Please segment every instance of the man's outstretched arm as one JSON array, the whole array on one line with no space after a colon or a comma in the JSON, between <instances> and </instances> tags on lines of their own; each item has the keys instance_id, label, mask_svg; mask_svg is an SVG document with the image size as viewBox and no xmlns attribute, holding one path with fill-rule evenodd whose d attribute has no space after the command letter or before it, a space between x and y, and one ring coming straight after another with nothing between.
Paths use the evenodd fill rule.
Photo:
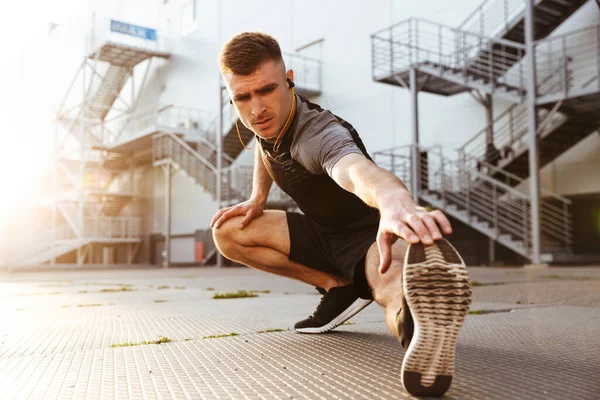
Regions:
<instances>
[{"instance_id":1,"label":"man's outstretched arm","mask_svg":"<svg viewBox=\"0 0 600 400\"><path fill-rule=\"evenodd\" d=\"M331 173L332 178L343 188L355 194L367 204L379 210L381 214L381 218L377 240L378 245L381 256L380 272L385 272L391 261L391 246L398 236L410 243L422 242L427 245L432 244L443 237L437 225L438 223L445 234L450 234L452 230L450 223L443 213L438 210L430 212L417 205L400 179L390 172L379 167L361 154L353 153L341 158L333 167Z\"/></svg>"}]
</instances>

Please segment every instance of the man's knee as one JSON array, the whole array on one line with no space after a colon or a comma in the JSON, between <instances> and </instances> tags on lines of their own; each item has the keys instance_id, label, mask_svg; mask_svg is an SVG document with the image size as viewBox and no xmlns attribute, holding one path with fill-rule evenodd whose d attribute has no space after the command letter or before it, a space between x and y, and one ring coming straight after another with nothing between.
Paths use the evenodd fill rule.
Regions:
<instances>
[{"instance_id":1,"label":"man's knee","mask_svg":"<svg viewBox=\"0 0 600 400\"><path fill-rule=\"evenodd\" d=\"M224 222L218 229L213 228L213 239L215 244L218 249L225 257L230 258L234 257L236 250L241 246L240 233L244 231L239 229L239 225L243 217L239 216L237 217L233 217Z\"/></svg>"}]
</instances>

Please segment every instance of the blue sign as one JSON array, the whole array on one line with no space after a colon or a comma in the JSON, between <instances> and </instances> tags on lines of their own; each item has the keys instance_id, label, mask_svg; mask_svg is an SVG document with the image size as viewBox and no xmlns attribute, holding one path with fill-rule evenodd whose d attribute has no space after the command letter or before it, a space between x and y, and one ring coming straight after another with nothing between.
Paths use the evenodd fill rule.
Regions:
<instances>
[{"instance_id":1,"label":"blue sign","mask_svg":"<svg viewBox=\"0 0 600 400\"><path fill-rule=\"evenodd\" d=\"M157 41L157 34L155 29L148 28L114 20L111 20L111 31L119 33L137 37L148 40Z\"/></svg>"}]
</instances>

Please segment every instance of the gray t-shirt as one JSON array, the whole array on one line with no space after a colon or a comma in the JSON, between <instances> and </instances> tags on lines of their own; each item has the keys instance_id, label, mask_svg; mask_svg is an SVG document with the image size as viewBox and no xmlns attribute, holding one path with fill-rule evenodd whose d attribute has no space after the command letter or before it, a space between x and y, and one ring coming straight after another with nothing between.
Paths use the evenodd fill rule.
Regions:
<instances>
[{"instance_id":1,"label":"gray t-shirt","mask_svg":"<svg viewBox=\"0 0 600 400\"><path fill-rule=\"evenodd\" d=\"M334 165L344 156L353 153L363 154L354 142L350 133L330 111L318 108L310 108L308 103L302 102L297 99L295 132L290 151L292 157L311 173L317 175L325 173L331 176Z\"/></svg>"}]
</instances>

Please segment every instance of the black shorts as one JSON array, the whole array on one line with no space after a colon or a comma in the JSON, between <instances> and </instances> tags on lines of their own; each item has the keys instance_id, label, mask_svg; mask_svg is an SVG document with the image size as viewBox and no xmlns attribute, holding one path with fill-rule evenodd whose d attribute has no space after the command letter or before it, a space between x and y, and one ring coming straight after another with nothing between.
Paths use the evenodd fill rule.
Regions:
<instances>
[{"instance_id":1,"label":"black shorts","mask_svg":"<svg viewBox=\"0 0 600 400\"><path fill-rule=\"evenodd\" d=\"M365 276L365 260L367 252L376 240L379 222L379 218L374 218L372 214L356 221L350 225L339 229L327 229L317 224L309 218L302 214L293 212L286 212L290 241L290 252L289 259L313 269L344 277L354 282L358 294L364 298L372 298L370 289Z\"/></svg>"}]
</instances>

